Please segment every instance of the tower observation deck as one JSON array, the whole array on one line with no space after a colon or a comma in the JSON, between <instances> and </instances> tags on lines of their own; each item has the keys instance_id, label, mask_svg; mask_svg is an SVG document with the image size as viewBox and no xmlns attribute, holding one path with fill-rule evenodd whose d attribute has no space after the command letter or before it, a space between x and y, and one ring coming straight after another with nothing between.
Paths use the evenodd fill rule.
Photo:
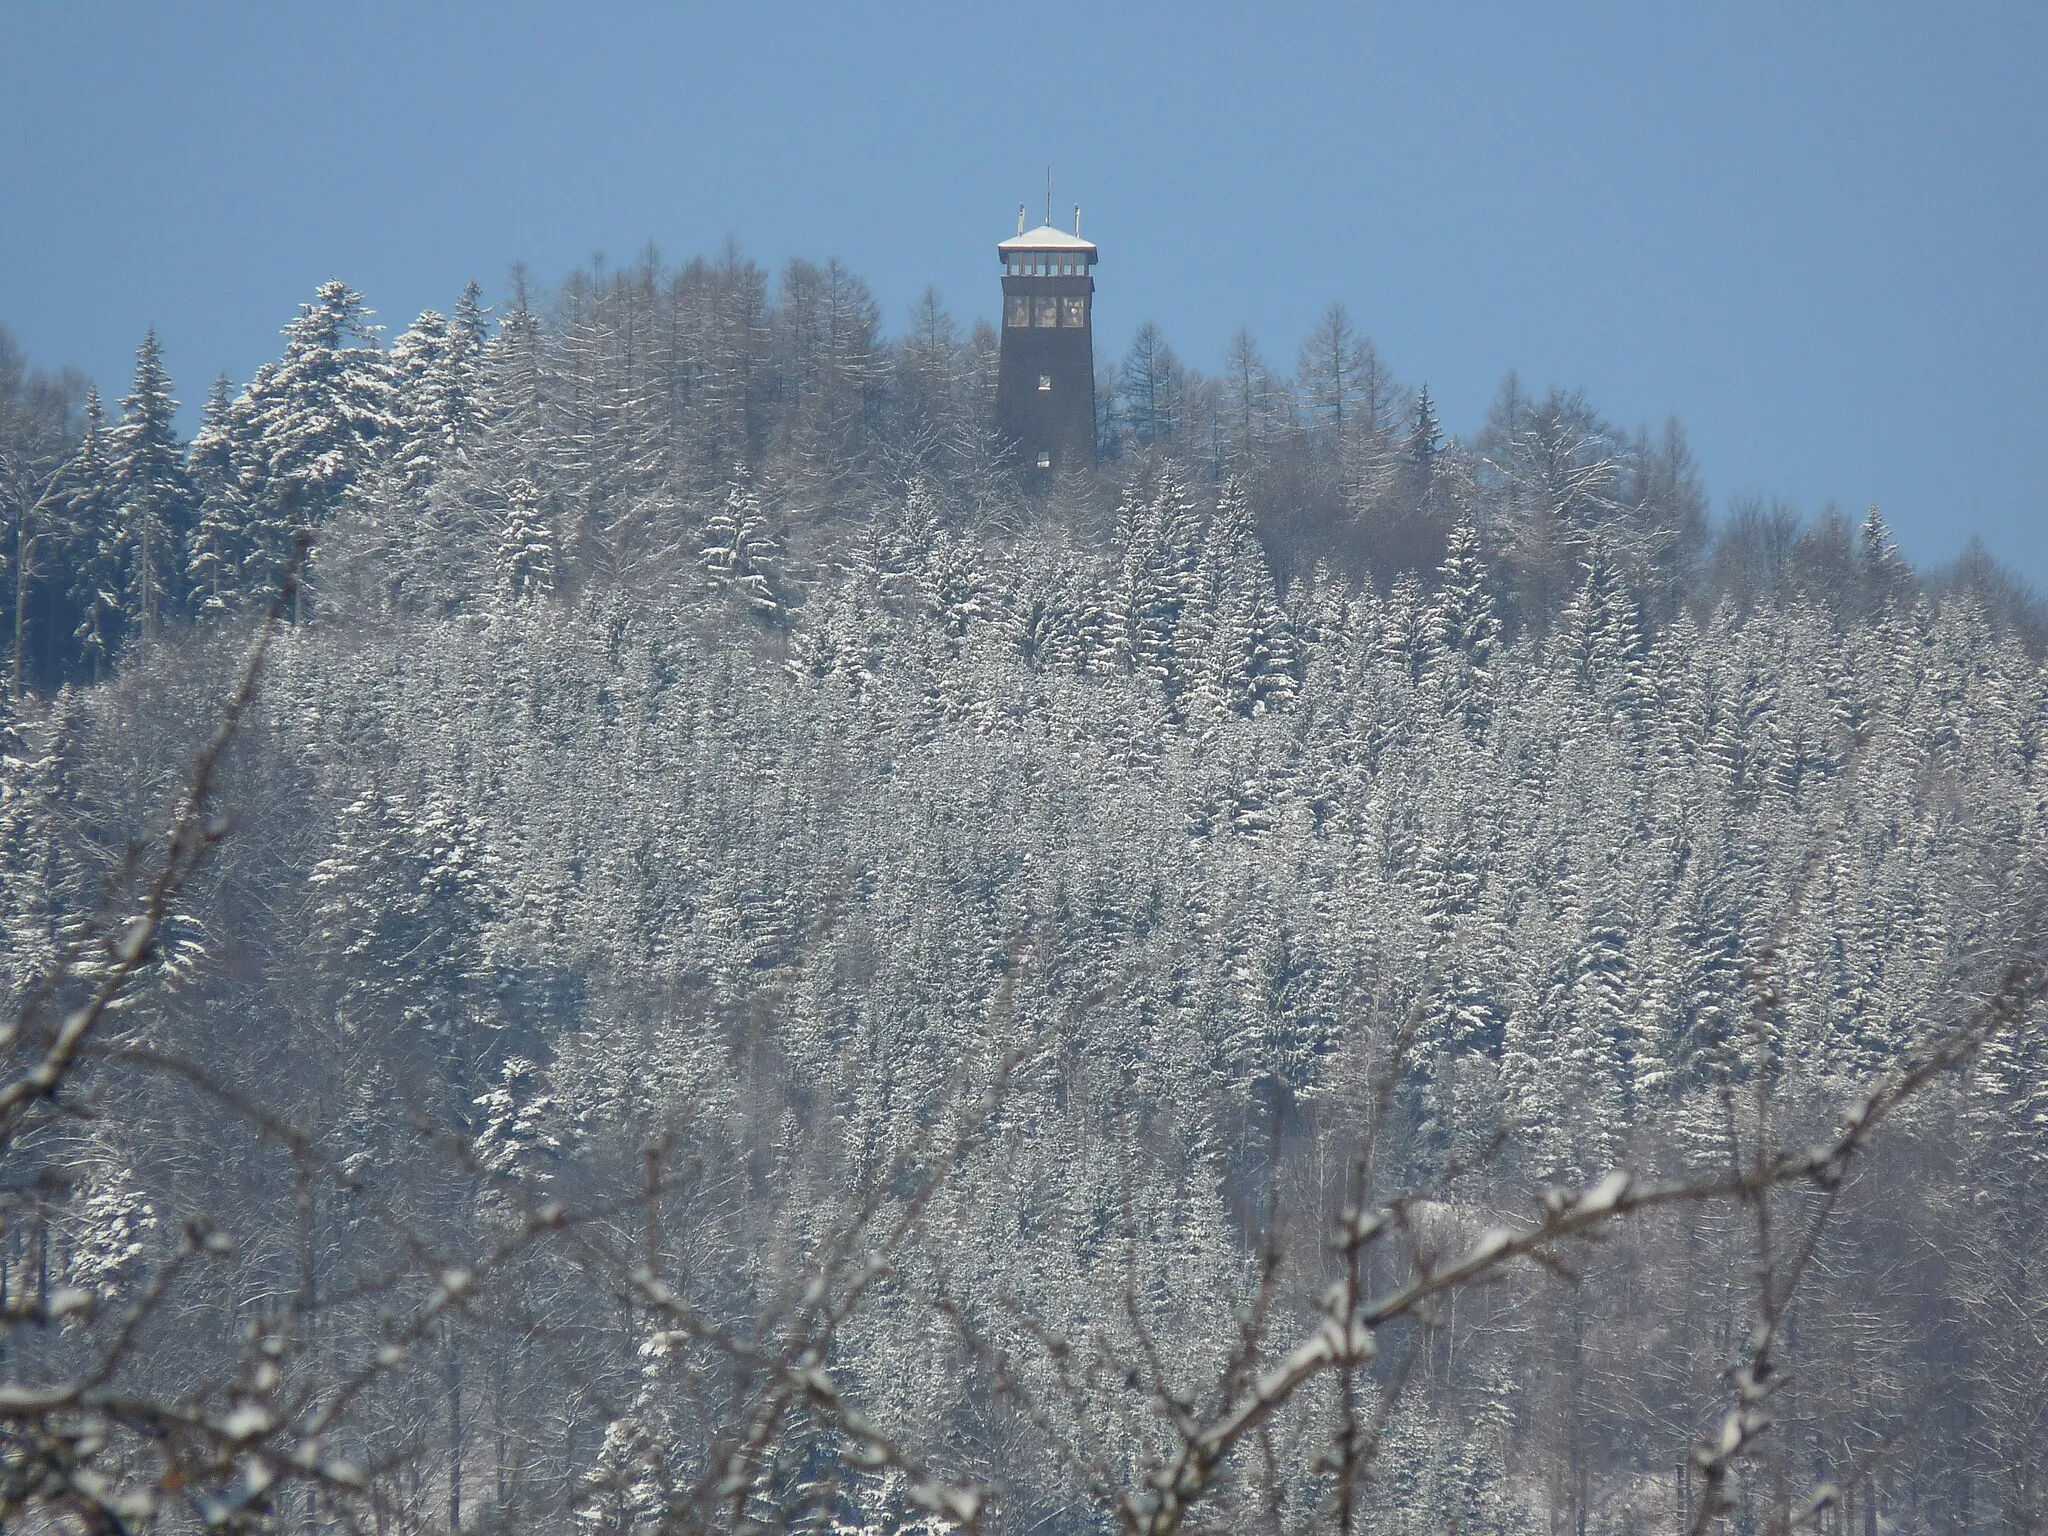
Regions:
<instances>
[{"instance_id":1,"label":"tower observation deck","mask_svg":"<svg viewBox=\"0 0 2048 1536\"><path fill-rule=\"evenodd\" d=\"M1077 206L1073 234L1049 223L1027 231L1020 208L1017 234L996 247L1003 266L1003 305L995 421L999 435L1015 446L1019 463L1028 477L1042 478L1065 467L1091 467L1096 463L1094 374L1092 350L1092 301L1097 247L1079 236L1080 211Z\"/></svg>"}]
</instances>

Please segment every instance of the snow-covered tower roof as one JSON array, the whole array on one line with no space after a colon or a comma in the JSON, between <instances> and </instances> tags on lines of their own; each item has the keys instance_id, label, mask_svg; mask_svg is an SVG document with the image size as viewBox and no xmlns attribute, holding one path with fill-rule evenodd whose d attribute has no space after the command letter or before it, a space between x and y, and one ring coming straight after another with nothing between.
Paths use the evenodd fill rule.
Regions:
<instances>
[{"instance_id":1,"label":"snow-covered tower roof","mask_svg":"<svg viewBox=\"0 0 2048 1536\"><path fill-rule=\"evenodd\" d=\"M1017 234L999 243L998 256L1008 265L1012 257L1028 253L1057 253L1078 259L1081 265L1093 265L1098 257L1097 247L1080 236L1080 208L1075 209L1075 230L1071 232L1060 229L1048 222L1030 230L1024 229L1024 213L1020 206Z\"/></svg>"}]
</instances>

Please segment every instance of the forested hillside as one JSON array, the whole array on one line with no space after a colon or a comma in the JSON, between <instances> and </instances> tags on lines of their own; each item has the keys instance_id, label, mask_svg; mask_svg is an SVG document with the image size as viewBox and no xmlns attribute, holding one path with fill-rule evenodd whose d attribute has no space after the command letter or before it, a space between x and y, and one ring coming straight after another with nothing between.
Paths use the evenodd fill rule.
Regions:
<instances>
[{"instance_id":1,"label":"forested hillside","mask_svg":"<svg viewBox=\"0 0 2048 1536\"><path fill-rule=\"evenodd\" d=\"M2038 604L1984 554L1917 576L1883 524L1741 501L1717 525L1681 428L1621 432L1577 395L1505 383L1481 432L1454 439L1334 307L1284 377L1241 335L1219 379L1184 369L1153 326L1100 382L1102 470L1026 495L990 434L995 338L925 301L891 341L863 284L835 263L766 275L732 251L717 260L578 274L545 301L520 280L495 314L475 287L383 344L361 297L328 283L246 386L221 380L188 444L152 337L117 408L0 350L11 652L0 818L12 1083L2 1094L0 1502L48 1528L689 1529L1639 1533L1687 1529L2038 1531L2048 1519L2048 1280L2035 1257L2048 1194L2048 1047L2032 1017L2048 840L2048 696Z\"/></svg>"}]
</instances>

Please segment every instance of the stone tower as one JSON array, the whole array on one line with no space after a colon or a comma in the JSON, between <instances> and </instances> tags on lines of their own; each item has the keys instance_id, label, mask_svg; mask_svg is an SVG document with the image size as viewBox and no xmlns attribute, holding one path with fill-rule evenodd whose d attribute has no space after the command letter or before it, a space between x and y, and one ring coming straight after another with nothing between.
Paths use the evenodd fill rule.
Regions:
<instances>
[{"instance_id":1,"label":"stone tower","mask_svg":"<svg viewBox=\"0 0 2048 1536\"><path fill-rule=\"evenodd\" d=\"M1080 237L1080 209L1076 207L1074 233L1058 230L1050 222L1027 231L1020 206L1017 235L998 244L998 254L1003 263L1003 306L995 422L999 435L1016 446L1017 462L1028 477L1041 480L1066 467L1091 467L1096 463L1094 376L1092 349L1092 272L1098 248Z\"/></svg>"}]
</instances>

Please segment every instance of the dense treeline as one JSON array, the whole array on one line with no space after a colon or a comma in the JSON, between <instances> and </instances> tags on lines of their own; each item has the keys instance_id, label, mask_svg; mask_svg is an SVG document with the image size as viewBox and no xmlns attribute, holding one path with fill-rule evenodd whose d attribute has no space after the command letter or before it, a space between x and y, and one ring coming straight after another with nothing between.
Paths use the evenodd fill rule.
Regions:
<instances>
[{"instance_id":1,"label":"dense treeline","mask_svg":"<svg viewBox=\"0 0 2048 1536\"><path fill-rule=\"evenodd\" d=\"M241 389L217 379L193 442L177 439L173 390L153 333L140 346L133 384L114 414L83 381L30 374L9 343L0 344L0 449L7 478L7 581L0 602L23 679L44 686L99 677L126 646L273 591L298 527L318 527L346 505L375 506L391 542L437 545L451 568L474 570L482 550L574 593L589 581L665 581L698 562L703 501L725 495L738 465L777 524L770 537L795 561L784 598L795 603L834 562L845 529L922 477L950 519L981 531L1012 531L1043 509L1021 502L990 433L996 336L983 324L965 336L929 292L891 344L866 286L836 263L793 262L776 282L730 250L720 260L576 275L542 315L522 278L495 325L471 284L448 318L430 310L384 348L361 296L331 281L286 329L283 355ZM1294 376L1275 374L1247 333L1234 339L1219 378L1189 370L1149 323L1097 387L1106 482L1066 487L1055 500L1068 524L1107 532L1118 470L1173 457L1198 484L1239 478L1253 507L1259 539L1282 586L1320 565L1384 591L1405 572L1429 579L1463 518L1481 527L1507 624L1544 623L1578 584L1591 544L1602 544L1653 624L1688 604L1701 619L1724 597L1741 609L1801 594L1839 611L1857 601L1858 533L1830 508L1809 526L1784 506L1740 498L1714 536L1702 479L1678 424L1623 433L1574 392L1529 393L1511 373L1472 441L1446 440L1427 389L1399 385L1340 305L1305 340ZM2039 644L2048 626L2024 587L1975 547L1942 580L1972 590L1994 622Z\"/></svg>"},{"instance_id":2,"label":"dense treeline","mask_svg":"<svg viewBox=\"0 0 2048 1536\"><path fill-rule=\"evenodd\" d=\"M575 277L544 310L522 284L495 318L474 291L380 347L358 296L328 284L247 388L217 387L197 441L181 444L153 341L119 415L10 363L5 389L25 693L8 717L0 846L12 997L56 966L199 749L231 655L311 528L310 576L231 763L232 832L171 913L113 1040L204 1067L277 1119L254 1127L174 1078L108 1072L25 1148L54 1178L9 1198L7 1297L98 1296L104 1320L9 1339L18 1366L58 1372L152 1282L201 1213L236 1240L122 1366L135 1387L174 1392L260 1338L277 1366L218 1388L283 1419L300 1392L394 1351L329 1442L375 1470L379 1528L717 1526L695 1502L743 1400L731 1360L592 1277L602 1244L736 1338L763 1324L862 1208L903 1214L902 1234L818 1361L911 1463L973 1476L1001 1530L1109 1529L1096 1482L1125 1486L1252 1325L1269 1245L1308 1324L1333 1273L1316 1235L1373 1180L1429 1193L1399 1215L1420 1250L1448 1252L1535 1198L1618 1165L1678 1178L1726 1167L1752 1139L1820 1137L1855 1086L1911 1057L2034 947L2048 853L2048 702L2031 599L1984 558L1921 582L1874 511L1857 526L1745 504L1715 532L1682 432L1619 434L1578 397L1505 384L1479 436L1452 440L1333 309L1282 380L1241 336L1220 380L1194 376L1149 326L1102 389L1104 470L1025 496L989 436L994 341L925 302L893 345L857 278L798 262L776 283L734 256ZM1771 1443L1738 1481L1741 1523L1769 1528L1826 1481L1826 1531L2041 1529L2048 1291L2032 1254L2048 1183L2048 1051L2030 1025L1923 1099L1845 1187L1787 1200L1840 1204L1789 1313ZM1357 1390L1387 1417L1353 1523L1379 1532L1671 1530L1698 1494L1682 1465L1749 1333L1756 1236L1733 1208L1682 1209L1416 1317ZM726 1496L764 1528L916 1529L901 1468L845 1469L816 1402ZM1314 1529L1343 1504L1328 1426L1355 1405L1348 1375L1296 1399L1224 1490L1223 1528ZM581 1247L518 1249L483 1281L420 1260L509 1242L542 1201L593 1214ZM991 1116L928 1188L926 1137L986 1088Z\"/></svg>"}]
</instances>

